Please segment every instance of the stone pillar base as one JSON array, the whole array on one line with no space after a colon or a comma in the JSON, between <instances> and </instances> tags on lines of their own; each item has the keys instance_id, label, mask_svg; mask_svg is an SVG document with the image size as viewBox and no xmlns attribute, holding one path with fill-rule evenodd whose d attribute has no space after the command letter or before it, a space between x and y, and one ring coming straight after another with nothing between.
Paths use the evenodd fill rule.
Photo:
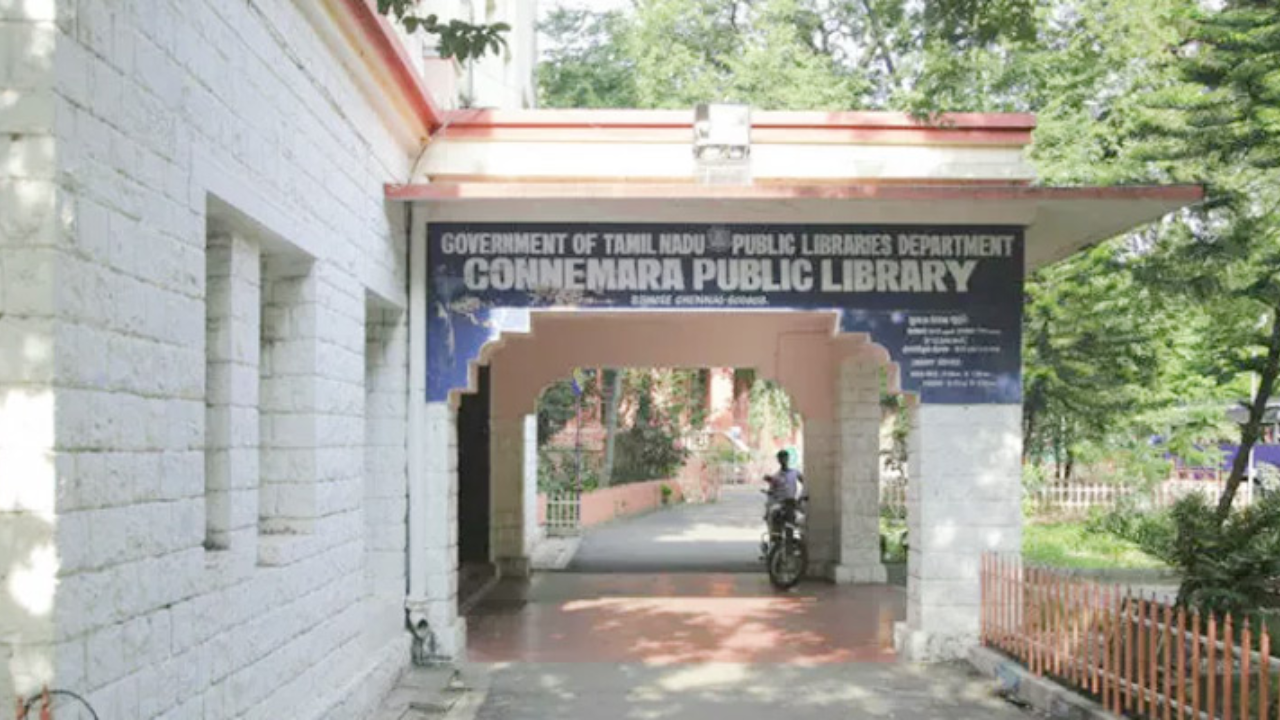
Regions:
<instances>
[{"instance_id":1,"label":"stone pillar base","mask_svg":"<svg viewBox=\"0 0 1280 720\"><path fill-rule=\"evenodd\" d=\"M434 633L434 646L425 653L426 664L454 664L466 661L467 633L467 626L466 619L459 617L447 627L436 629Z\"/></svg>"},{"instance_id":2,"label":"stone pillar base","mask_svg":"<svg viewBox=\"0 0 1280 720\"><path fill-rule=\"evenodd\" d=\"M833 582L837 584L887 584L887 570L882 563L876 562L865 564L838 564L832 567L830 575Z\"/></svg>"},{"instance_id":3,"label":"stone pillar base","mask_svg":"<svg viewBox=\"0 0 1280 720\"><path fill-rule=\"evenodd\" d=\"M413 638L413 660L416 665L427 665L464 661L465 657L467 629L465 618L459 617L454 610L456 606L456 597L446 601L420 600L406 599L405 607Z\"/></svg>"},{"instance_id":4,"label":"stone pillar base","mask_svg":"<svg viewBox=\"0 0 1280 720\"><path fill-rule=\"evenodd\" d=\"M520 556L516 557L511 557L497 558L496 563L500 578L527 578L531 576L532 572L532 565L531 558L526 556Z\"/></svg>"},{"instance_id":5,"label":"stone pillar base","mask_svg":"<svg viewBox=\"0 0 1280 720\"><path fill-rule=\"evenodd\" d=\"M971 647L978 645L979 638L975 635L963 634L950 634L909 629L907 622L896 622L893 631L894 646L900 660L907 662L926 663L947 661L966 658Z\"/></svg>"}]
</instances>

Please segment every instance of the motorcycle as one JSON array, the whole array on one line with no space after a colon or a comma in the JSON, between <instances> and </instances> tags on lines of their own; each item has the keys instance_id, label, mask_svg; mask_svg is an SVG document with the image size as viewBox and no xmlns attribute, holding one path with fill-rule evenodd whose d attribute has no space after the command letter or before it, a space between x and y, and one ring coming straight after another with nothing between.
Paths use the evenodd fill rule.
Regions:
<instances>
[{"instance_id":1,"label":"motorcycle","mask_svg":"<svg viewBox=\"0 0 1280 720\"><path fill-rule=\"evenodd\" d=\"M795 586L802 579L808 564L806 536L806 514L804 504L795 500L784 500L775 508L771 509L768 519L769 529L762 537L762 551L771 583L778 589L785 590Z\"/></svg>"}]
</instances>

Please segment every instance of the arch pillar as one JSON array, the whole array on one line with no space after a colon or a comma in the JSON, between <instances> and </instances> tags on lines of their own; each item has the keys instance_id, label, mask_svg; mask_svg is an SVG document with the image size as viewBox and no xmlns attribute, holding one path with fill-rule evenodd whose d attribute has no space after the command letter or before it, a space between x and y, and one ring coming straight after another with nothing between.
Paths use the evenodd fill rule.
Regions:
<instances>
[{"instance_id":1,"label":"arch pillar","mask_svg":"<svg viewBox=\"0 0 1280 720\"><path fill-rule=\"evenodd\" d=\"M493 560L503 577L528 577L531 571L532 540L536 532L536 461L536 415L524 415L515 417L493 416L490 421L490 546Z\"/></svg>"},{"instance_id":2,"label":"arch pillar","mask_svg":"<svg viewBox=\"0 0 1280 720\"><path fill-rule=\"evenodd\" d=\"M978 641L981 612L980 573L982 555L986 552L1018 553L1021 547L1021 406L1016 404L970 405L921 404L913 414L909 444L908 523L910 542L909 556L907 622L896 634L896 643L906 660L931 661L960 657Z\"/></svg>"},{"instance_id":3,"label":"arch pillar","mask_svg":"<svg viewBox=\"0 0 1280 720\"><path fill-rule=\"evenodd\" d=\"M802 468L810 498L808 524L809 573L829 578L839 563L842 531L838 508L838 488L841 442L839 422L829 418L806 418L803 427L804 453L802 459Z\"/></svg>"},{"instance_id":4,"label":"arch pillar","mask_svg":"<svg viewBox=\"0 0 1280 720\"><path fill-rule=\"evenodd\" d=\"M837 583L885 583L888 576L881 559L879 538L880 434L882 411L880 397L880 372L886 363L874 353L864 352L858 356L846 358L841 362L837 379L837 419L840 441L839 449L838 488L834 498L839 530L839 562L833 567L832 576Z\"/></svg>"}]
</instances>

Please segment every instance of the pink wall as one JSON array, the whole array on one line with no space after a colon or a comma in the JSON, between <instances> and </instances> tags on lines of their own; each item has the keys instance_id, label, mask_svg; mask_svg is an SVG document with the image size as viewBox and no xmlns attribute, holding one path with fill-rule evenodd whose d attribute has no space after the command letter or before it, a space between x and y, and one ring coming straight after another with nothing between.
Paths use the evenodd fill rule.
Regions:
<instances>
[{"instance_id":1,"label":"pink wall","mask_svg":"<svg viewBox=\"0 0 1280 720\"><path fill-rule=\"evenodd\" d=\"M584 493L581 497L580 527L587 528L602 524L615 519L649 511L662 506L662 485L667 485L672 489L671 502L678 502L682 497L682 490L679 482L674 480L658 480L640 483L631 483ZM541 526L546 522L546 496L540 492L538 496L538 521Z\"/></svg>"},{"instance_id":2,"label":"pink wall","mask_svg":"<svg viewBox=\"0 0 1280 720\"><path fill-rule=\"evenodd\" d=\"M734 403L734 368L715 368L710 372L709 403L710 407L709 418L709 423L713 429L720 431L727 430L735 424Z\"/></svg>"},{"instance_id":3,"label":"pink wall","mask_svg":"<svg viewBox=\"0 0 1280 720\"><path fill-rule=\"evenodd\" d=\"M573 367L754 367L761 377L777 380L789 393L807 419L828 420L834 416L836 366L842 357L866 353L888 364L888 354L862 334L836 335L836 314L828 311L679 313L578 311L574 312L533 312L530 334L508 333L481 353L491 361L493 418L518 418L534 411L537 396L548 383L568 375Z\"/></svg>"}]
</instances>

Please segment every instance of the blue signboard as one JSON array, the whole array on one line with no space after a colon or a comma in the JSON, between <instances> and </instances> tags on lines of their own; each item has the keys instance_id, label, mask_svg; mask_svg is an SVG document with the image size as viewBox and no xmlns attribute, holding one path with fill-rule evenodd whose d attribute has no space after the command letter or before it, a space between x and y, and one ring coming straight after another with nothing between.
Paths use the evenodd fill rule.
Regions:
<instances>
[{"instance_id":1,"label":"blue signboard","mask_svg":"<svg viewBox=\"0 0 1280 720\"><path fill-rule=\"evenodd\" d=\"M843 332L867 332L901 365L903 389L919 393L923 402L957 404L1020 403L1020 336L1023 272L1023 234L1018 227L829 225L498 223L434 223L428 226L428 400L446 400L450 391L467 387L467 364L478 356L481 346L504 331L527 326L529 308L552 307L607 309L841 310Z\"/></svg>"}]
</instances>

